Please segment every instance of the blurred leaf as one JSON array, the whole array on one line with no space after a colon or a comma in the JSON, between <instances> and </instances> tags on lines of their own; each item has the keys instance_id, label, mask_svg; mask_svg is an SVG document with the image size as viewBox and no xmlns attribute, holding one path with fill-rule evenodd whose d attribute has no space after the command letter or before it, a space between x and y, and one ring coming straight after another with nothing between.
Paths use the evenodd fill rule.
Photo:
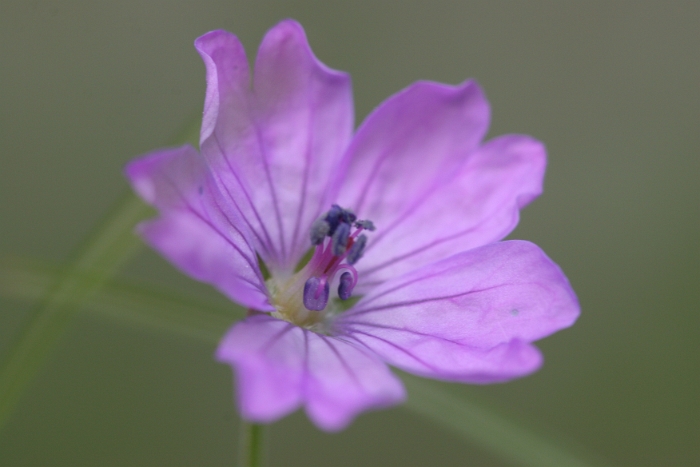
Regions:
<instances>
[{"instance_id":1,"label":"blurred leaf","mask_svg":"<svg viewBox=\"0 0 700 467\"><path fill-rule=\"evenodd\" d=\"M52 277L52 283L45 291L38 304L30 313L28 320L15 337L3 358L0 368L0 428L5 424L25 388L33 379L83 302L117 271L119 267L135 253L142 244L133 233L134 226L148 215L151 209L129 191L102 220L79 248L74 253L60 273ZM197 133L197 125L190 124L173 139L172 144L190 142ZM90 274L83 273L90 270Z\"/></svg>"},{"instance_id":2,"label":"blurred leaf","mask_svg":"<svg viewBox=\"0 0 700 467\"><path fill-rule=\"evenodd\" d=\"M445 390L438 387L438 383L413 376L402 372L400 376L406 387L409 395L405 407L452 431L471 443L480 447L512 465L535 467L586 467L610 465L599 460L583 460L591 456L577 455L560 443L537 434L521 426L512 420L472 401L467 400L462 396L458 397Z\"/></svg>"},{"instance_id":3,"label":"blurred leaf","mask_svg":"<svg viewBox=\"0 0 700 467\"><path fill-rule=\"evenodd\" d=\"M229 307L206 303L188 296L124 281L107 282L83 306L90 311L133 324L192 338L215 345L234 321L241 319L245 316L245 309L232 303ZM57 274L56 270L40 264L23 261L14 261L0 264L0 297L18 300L34 301L41 298L51 284Z\"/></svg>"},{"instance_id":4,"label":"blurred leaf","mask_svg":"<svg viewBox=\"0 0 700 467\"><path fill-rule=\"evenodd\" d=\"M562 444L534 433L522 427L505 416L476 403L454 395L443 389L435 382L418 378L402 373L401 378L408 389L409 397L404 407L442 426L462 438L512 465L546 467L579 467L607 465L601 462L584 461L587 457L576 455ZM232 322L244 316L244 309L232 305L230 309L203 303L188 297L122 282L116 281L105 284L85 305L90 310L141 325L198 339L214 346ZM0 265L0 296L13 299L32 300L41 297L54 278L54 274L46 267L31 266L26 264Z\"/></svg>"}]
</instances>

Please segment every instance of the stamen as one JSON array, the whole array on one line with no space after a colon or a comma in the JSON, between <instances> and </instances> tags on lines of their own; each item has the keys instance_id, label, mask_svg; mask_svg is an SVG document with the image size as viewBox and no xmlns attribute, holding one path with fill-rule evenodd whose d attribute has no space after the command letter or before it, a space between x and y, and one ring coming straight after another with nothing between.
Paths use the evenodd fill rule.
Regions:
<instances>
[{"instance_id":1,"label":"stamen","mask_svg":"<svg viewBox=\"0 0 700 467\"><path fill-rule=\"evenodd\" d=\"M332 237L332 250L334 255L339 256L345 253L350 233L350 225L342 221L337 227Z\"/></svg>"},{"instance_id":2,"label":"stamen","mask_svg":"<svg viewBox=\"0 0 700 467\"><path fill-rule=\"evenodd\" d=\"M332 236L341 221L341 217L343 209L336 205L332 205L331 209L328 212L325 217L325 221L329 223L330 229L328 233L329 236Z\"/></svg>"},{"instance_id":3,"label":"stamen","mask_svg":"<svg viewBox=\"0 0 700 467\"><path fill-rule=\"evenodd\" d=\"M328 302L329 296L329 284L324 278L312 277L307 280L304 286L303 297L303 302L306 309L313 311L320 311L324 310Z\"/></svg>"},{"instance_id":4,"label":"stamen","mask_svg":"<svg viewBox=\"0 0 700 467\"><path fill-rule=\"evenodd\" d=\"M335 233L337 227L343 223L350 225L355 221L357 217L352 211L344 209L334 203L329 211L328 211L323 219L329 224L330 228L328 235L331 236Z\"/></svg>"},{"instance_id":5,"label":"stamen","mask_svg":"<svg viewBox=\"0 0 700 467\"><path fill-rule=\"evenodd\" d=\"M340 278L340 282L338 288L338 294L339 298L343 300L347 300L351 295L353 289L355 285L355 282L351 273L346 271L342 274Z\"/></svg>"},{"instance_id":6,"label":"stamen","mask_svg":"<svg viewBox=\"0 0 700 467\"><path fill-rule=\"evenodd\" d=\"M356 221L357 217L352 211L343 209L343 221L349 224L351 224Z\"/></svg>"},{"instance_id":7,"label":"stamen","mask_svg":"<svg viewBox=\"0 0 700 467\"><path fill-rule=\"evenodd\" d=\"M367 237L363 234L356 238L354 242L350 248L346 256L346 260L350 265L354 264L361 258L367 241Z\"/></svg>"},{"instance_id":8,"label":"stamen","mask_svg":"<svg viewBox=\"0 0 700 467\"><path fill-rule=\"evenodd\" d=\"M368 220L358 220L354 213L337 205L332 205L329 211L322 215L312 223L309 235L312 246L310 257L291 277L270 284L270 288L273 293L273 301L276 308L284 319L303 326L310 326L326 319L326 310L330 297L330 284L335 282L335 277L340 274L337 292L340 300L348 300L358 282L358 274L353 265L362 257L368 238L361 232L374 230L374 224ZM328 313L336 312L335 308Z\"/></svg>"},{"instance_id":9,"label":"stamen","mask_svg":"<svg viewBox=\"0 0 700 467\"><path fill-rule=\"evenodd\" d=\"M330 224L326 221L322 219L318 219L311 225L310 237L312 245L318 245L322 243L324 239L329 233L331 228Z\"/></svg>"},{"instance_id":10,"label":"stamen","mask_svg":"<svg viewBox=\"0 0 700 467\"><path fill-rule=\"evenodd\" d=\"M374 231L375 227L372 221L368 220L360 220L354 223L354 225L359 228L370 231Z\"/></svg>"}]
</instances>

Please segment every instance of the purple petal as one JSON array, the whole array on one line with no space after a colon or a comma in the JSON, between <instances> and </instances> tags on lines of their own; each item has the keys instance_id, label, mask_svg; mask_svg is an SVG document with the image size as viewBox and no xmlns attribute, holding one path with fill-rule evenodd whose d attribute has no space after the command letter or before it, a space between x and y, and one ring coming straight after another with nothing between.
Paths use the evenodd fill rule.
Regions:
<instances>
[{"instance_id":1,"label":"purple petal","mask_svg":"<svg viewBox=\"0 0 700 467\"><path fill-rule=\"evenodd\" d=\"M217 359L232 366L237 376L239 406L243 417L252 421L267 423L277 420L303 404L309 416L320 428L330 431L340 430L349 424L356 415L365 410L393 405L405 400L405 392L400 382L376 356L361 346L357 346L332 337L320 335L266 315L255 315L235 325L222 340L217 351Z\"/></svg>"},{"instance_id":2,"label":"purple petal","mask_svg":"<svg viewBox=\"0 0 700 467\"><path fill-rule=\"evenodd\" d=\"M202 152L231 204L237 207L254 235L253 240L260 254L273 271L286 271L292 268L310 246L308 228L328 203L328 182L351 138L353 119L350 79L346 74L329 69L313 55L301 26L292 20L282 22L267 33L260 47L256 61L252 90L247 62L242 46L236 37L224 31L214 31L199 38L195 44L207 67L207 92L201 138Z\"/></svg>"},{"instance_id":3,"label":"purple petal","mask_svg":"<svg viewBox=\"0 0 700 467\"><path fill-rule=\"evenodd\" d=\"M356 307L337 318L338 331L366 345L389 363L407 371L423 376L464 382L483 383L502 381L530 373L541 365L541 355L530 343L574 323L580 311L577 300L566 278L558 267L536 245L522 241L509 241L489 245L453 256L382 284L360 300Z\"/></svg>"},{"instance_id":4,"label":"purple petal","mask_svg":"<svg viewBox=\"0 0 700 467\"><path fill-rule=\"evenodd\" d=\"M472 80L457 86L451 86L429 82L419 82L391 97L377 108L360 127L344 160L337 184L342 186L338 201L341 206L354 210L360 218L372 220L380 231L397 220L412 206L421 201L429 190L454 171L479 144L487 131L489 120L489 105L479 86Z\"/></svg>"},{"instance_id":5,"label":"purple petal","mask_svg":"<svg viewBox=\"0 0 700 467\"><path fill-rule=\"evenodd\" d=\"M450 179L439 185L418 204L403 214L395 223L385 226L372 236L363 259L358 266L361 277L361 290L366 290L375 284L451 255L456 251L463 251L501 240L517 225L521 208L541 193L546 163L546 151L541 143L527 136L517 135L508 135L491 140L476 150Z\"/></svg>"},{"instance_id":6,"label":"purple petal","mask_svg":"<svg viewBox=\"0 0 700 467\"><path fill-rule=\"evenodd\" d=\"M141 197L160 211L160 217L143 223L139 227L139 232L147 242L188 275L213 285L233 300L246 306L261 310L273 310L267 299L265 286L258 267L256 255L247 238L249 234L240 227L241 223L233 213L224 214L216 200L221 197L200 155L190 145L179 148L159 150L132 161L126 168L126 174L134 188Z\"/></svg>"}]
</instances>

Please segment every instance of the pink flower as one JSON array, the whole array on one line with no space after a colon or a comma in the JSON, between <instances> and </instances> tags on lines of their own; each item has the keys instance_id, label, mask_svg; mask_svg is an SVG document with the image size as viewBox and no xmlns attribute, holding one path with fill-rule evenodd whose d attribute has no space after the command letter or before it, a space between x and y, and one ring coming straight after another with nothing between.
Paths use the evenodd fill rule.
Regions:
<instances>
[{"instance_id":1,"label":"pink flower","mask_svg":"<svg viewBox=\"0 0 700 467\"><path fill-rule=\"evenodd\" d=\"M419 81L383 102L354 133L350 79L347 74L329 69L314 57L301 26L287 19L268 32L259 49L252 78L244 50L236 37L226 31L210 31L195 42L207 68L207 87L199 151L189 146L155 151L130 163L125 171L139 195L159 210L160 216L139 226L144 239L185 273L209 284L252 311L247 319L234 325L222 339L215 356L233 367L237 377L237 397L242 417L255 422L272 422L302 406L317 425L326 430L341 430L361 411L401 403L406 391L386 364L429 378L478 384L504 381L534 372L542 363L541 353L530 343L572 324L580 313L576 298L561 270L535 245L524 241L500 241L517 225L520 209L541 193L546 159L544 145L528 136L509 135L482 142L489 124L489 103L474 80L455 86ZM313 246L313 258L300 270L296 266ZM360 300L344 312L343 300L358 296ZM270 276L264 279L259 261L265 264Z\"/></svg>"}]
</instances>

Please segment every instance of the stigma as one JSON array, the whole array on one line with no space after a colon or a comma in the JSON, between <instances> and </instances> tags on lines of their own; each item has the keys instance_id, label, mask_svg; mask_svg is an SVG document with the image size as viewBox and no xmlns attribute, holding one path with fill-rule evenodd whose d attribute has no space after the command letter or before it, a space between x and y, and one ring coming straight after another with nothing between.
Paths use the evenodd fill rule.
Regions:
<instances>
[{"instance_id":1,"label":"stigma","mask_svg":"<svg viewBox=\"0 0 700 467\"><path fill-rule=\"evenodd\" d=\"M354 266L362 258L368 237L362 232L375 230L373 223L367 220L358 220L354 213L337 205L333 205L331 209L314 222L310 229L309 236L313 251L311 258L303 268L283 283L272 282L270 289L271 297L279 317L301 326L310 327L321 322L330 310L331 286L336 290L338 300L349 300L358 280L358 274Z\"/></svg>"}]
</instances>

